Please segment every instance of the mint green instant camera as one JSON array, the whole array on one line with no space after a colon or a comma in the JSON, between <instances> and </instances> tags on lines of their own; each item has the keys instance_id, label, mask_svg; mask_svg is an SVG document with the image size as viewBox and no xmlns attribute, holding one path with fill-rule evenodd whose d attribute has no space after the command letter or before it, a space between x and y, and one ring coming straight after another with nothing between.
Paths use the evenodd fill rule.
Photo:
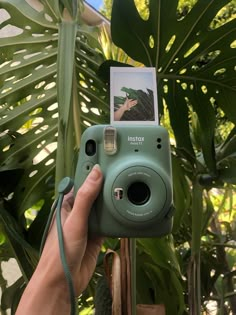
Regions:
<instances>
[{"instance_id":1,"label":"mint green instant camera","mask_svg":"<svg viewBox=\"0 0 236 315\"><path fill-rule=\"evenodd\" d=\"M104 175L104 181L102 190L92 208L89 220L89 234L113 237L159 237L170 233L172 228L174 207L173 206L172 179L170 151L169 138L166 129L160 126L134 125L131 126L123 125L112 126L108 125L98 125L87 128L82 136L80 153L75 176L75 193L78 190L95 164L99 163Z\"/></svg>"}]
</instances>

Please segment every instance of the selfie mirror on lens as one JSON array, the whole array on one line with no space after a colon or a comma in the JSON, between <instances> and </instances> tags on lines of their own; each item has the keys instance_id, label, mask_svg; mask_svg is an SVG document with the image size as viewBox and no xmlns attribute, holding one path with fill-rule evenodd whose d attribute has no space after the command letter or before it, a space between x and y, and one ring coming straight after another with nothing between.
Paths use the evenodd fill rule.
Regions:
<instances>
[{"instance_id":1,"label":"selfie mirror on lens","mask_svg":"<svg viewBox=\"0 0 236 315\"><path fill-rule=\"evenodd\" d=\"M79 189L95 164L100 164L104 177L103 188L92 208L89 219L89 234L116 237L158 237L171 233L174 209L173 204L171 160L169 138L167 130L158 124L156 83L154 68L111 68L111 125L97 125L87 128L82 136L80 153L75 176L75 193Z\"/></svg>"}]
</instances>

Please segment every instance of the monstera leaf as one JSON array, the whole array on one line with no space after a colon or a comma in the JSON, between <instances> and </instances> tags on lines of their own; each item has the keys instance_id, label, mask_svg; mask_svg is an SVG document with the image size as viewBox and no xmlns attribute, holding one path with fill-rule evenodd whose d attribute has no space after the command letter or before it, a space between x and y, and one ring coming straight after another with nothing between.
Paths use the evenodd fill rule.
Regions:
<instances>
[{"instance_id":1,"label":"monstera leaf","mask_svg":"<svg viewBox=\"0 0 236 315\"><path fill-rule=\"evenodd\" d=\"M19 283L8 288L4 293L1 304L4 308L8 308L14 299L13 295L21 296L18 288L23 281L27 282L31 275L37 263L40 242L54 196L55 172L57 159L62 165L62 174L66 163L71 173L76 165L76 152L79 148L80 133L91 124L108 122L109 108L107 101L107 90L105 84L97 77L96 72L103 59L97 39L97 31L84 26L79 25L77 19L78 1L3 0L0 4L0 157L0 230L4 240L0 245L6 249L0 259L8 259L12 257L16 258L24 279ZM65 138L59 136L59 131L69 128L76 136L71 136L70 143L72 151L67 151L68 145ZM62 156L56 157L59 141L61 146L67 154L67 163ZM71 107L74 111L73 116L67 117ZM67 20L63 15L67 8ZM29 213L26 209L34 209Z\"/></svg>"},{"instance_id":2,"label":"monstera leaf","mask_svg":"<svg viewBox=\"0 0 236 315\"><path fill-rule=\"evenodd\" d=\"M163 107L166 102L178 148L183 149L193 156L195 155L190 136L190 111L194 111L197 115L199 122L201 147L208 170L212 175L217 173L214 142L214 132L216 124L215 117L216 108L220 108L228 119L235 123L236 119L235 103L236 93L235 83L236 79L235 63L236 57L236 20L232 19L226 23L217 23L220 19L223 20L223 13L227 5L235 6L235 1L223 0L198 0L187 14L177 14L179 0L150 0L147 5L146 16L140 16L133 0L114 0L113 5L111 24L112 37L115 44L123 49L131 58L142 63L146 66L156 67L158 90L159 112L163 114Z\"/></svg>"},{"instance_id":3,"label":"monstera leaf","mask_svg":"<svg viewBox=\"0 0 236 315\"><path fill-rule=\"evenodd\" d=\"M95 75L103 60L94 30L80 26L77 22L78 1L52 0L1 0L0 5L0 198L0 251L7 259L12 256L16 257L23 273L24 281L29 278L37 261L37 249L54 193L55 163L61 159L55 154L58 147L58 132L69 127L73 136L72 147L78 149L80 134L90 124L109 122L108 87ZM217 25L217 12L231 1L221 0L198 0L188 14L176 15L178 0L150 0L146 17L140 16L134 4L134 0L114 0L112 16L112 34L114 42L125 50L129 56L147 66L154 66L157 70L159 109L160 115L168 109L177 144L177 152L181 152L183 160L175 154L173 161L174 191L176 198L177 217L174 227L174 232L179 231L179 225L186 222L188 235L183 234L183 243L191 238L189 211L192 203L189 179L182 173L184 160L192 173L194 166L186 160L186 156L191 157L190 161L196 162L196 154L203 150L204 160L209 172L214 175L221 169L219 173L224 181L231 183L236 179L231 176L231 167L235 167L235 128L222 145L215 149L214 138L216 122L215 111L221 110L226 119L235 123L236 115L233 106L235 95L235 21ZM156 288L167 288L166 279L171 277L169 294L177 298L169 307L171 315L178 308L180 313L184 309L181 278L176 268L178 264L171 250L167 256L156 253L158 248L168 249L164 240L137 243L145 263L140 259L138 278L141 284L138 293L147 297L146 301L152 302L153 293L157 299L163 294L163 300L169 301L165 294ZM194 146L190 133L194 121L193 117L197 119L199 147ZM76 162L76 149L67 155L67 164L72 170ZM6 291L3 299L6 307L10 304L12 295L16 290L15 286ZM34 222L24 211L33 205L38 214ZM3 245L11 247L11 251L2 251ZM65 136L60 145L67 145ZM63 16L65 6L69 15ZM69 108L74 110L72 120ZM73 30L74 42L70 30ZM72 19L68 24L68 16Z\"/></svg>"},{"instance_id":4,"label":"monstera leaf","mask_svg":"<svg viewBox=\"0 0 236 315\"><path fill-rule=\"evenodd\" d=\"M8 180L3 171L11 171L16 173L18 184L15 190L13 199L16 216L21 216L27 208L43 197L45 193L52 188L52 178L55 167L55 153L57 138L58 110L56 82L61 73L57 73L58 29L60 22L59 18L53 10L53 5L48 2L31 1L31 6L24 0L11 1L1 1L0 10L2 18L0 34L0 45L1 49L0 62L0 120L1 142L0 170L4 181ZM80 120L81 130L90 124L98 123L104 120L102 113L107 114L108 108L105 101L106 95L106 90L103 83L96 77L95 72L102 60L101 54L95 51L98 46L93 49L89 45L89 40L95 41L92 37L88 39L78 26L75 60L68 60L67 67L75 65L79 93L78 108ZM0 186L4 195L4 187ZM68 93L65 89L62 94ZM100 112L95 112L98 107ZM73 163L73 155L70 162ZM5 187L9 184L5 181Z\"/></svg>"},{"instance_id":5,"label":"monstera leaf","mask_svg":"<svg viewBox=\"0 0 236 315\"><path fill-rule=\"evenodd\" d=\"M70 23L64 23L62 14L60 10L63 6L63 1L13 0L3 0L0 4L0 132L0 211L1 231L5 237L9 250L7 257L16 257L26 282L32 273L37 255L35 251L38 247L53 199L55 178L56 152L58 141L58 127L62 125L58 120L58 105L60 101L62 117L60 121L68 123L65 118L68 110L67 97L73 95L73 100L76 122L71 125L73 130L75 123L80 133L89 125L97 123L105 123L109 115L109 107L107 103L107 89L103 82L96 76L96 72L103 59L96 35L95 30L80 26L76 20L73 26L75 31L74 51L68 47L70 39ZM76 152L72 151L68 157L68 164L72 171L76 164ZM69 12L73 19L76 14L74 5L78 1L67 2ZM33 206L37 215L33 223L26 210ZM64 79L69 71L73 71L73 84L74 96L69 80ZM72 143L72 148L79 148L79 144ZM61 140L61 145L66 147L66 143ZM61 46L58 50L58 42Z\"/></svg>"},{"instance_id":6,"label":"monstera leaf","mask_svg":"<svg viewBox=\"0 0 236 315\"><path fill-rule=\"evenodd\" d=\"M156 67L159 114L168 112L176 143L172 160L174 183L174 196L176 208L175 220L173 232L179 241L191 243L191 262L188 267L188 279L191 288L188 292L190 314L200 314L201 303L200 298L200 262L201 240L205 228L209 223L212 209L206 208L204 199L203 186L207 190L218 185L222 187L226 183L235 184L235 134L236 112L235 108L236 88L236 73L235 69L236 53L236 38L235 1L223 0L201 0L191 1L192 5L190 10L187 6L190 1L168 0L151 0L147 2L145 14L135 5L139 2L132 0L114 0L113 5L111 23L112 38L115 44L126 52L130 57L148 67ZM219 133L217 117L232 124L228 131L226 124L224 137L216 138ZM226 15L230 11L231 15Z\"/></svg>"}]
</instances>

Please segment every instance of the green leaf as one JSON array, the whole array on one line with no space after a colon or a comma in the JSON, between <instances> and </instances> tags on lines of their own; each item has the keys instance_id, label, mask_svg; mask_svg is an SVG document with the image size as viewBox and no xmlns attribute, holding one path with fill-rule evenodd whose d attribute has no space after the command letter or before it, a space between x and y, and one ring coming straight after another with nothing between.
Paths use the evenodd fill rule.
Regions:
<instances>
[{"instance_id":1,"label":"green leaf","mask_svg":"<svg viewBox=\"0 0 236 315\"><path fill-rule=\"evenodd\" d=\"M0 203L0 221L1 227L5 234L9 245L13 254L16 259L25 281L27 282L31 277L36 266L38 261L38 256L36 252L25 240L21 229L19 225L16 221L5 209L2 203Z\"/></svg>"},{"instance_id":2,"label":"green leaf","mask_svg":"<svg viewBox=\"0 0 236 315\"><path fill-rule=\"evenodd\" d=\"M199 93L200 88L194 91L190 97L190 102L197 114L199 123L199 128L198 132L200 140L201 149L202 149L205 162L209 173L216 175L217 173L216 167L215 148L214 140L215 134L216 121L215 112L209 99L208 100L209 94ZM208 85L209 90L210 85Z\"/></svg>"},{"instance_id":3,"label":"green leaf","mask_svg":"<svg viewBox=\"0 0 236 315\"><path fill-rule=\"evenodd\" d=\"M219 179L220 179L227 183L232 184L236 184L236 154L234 154L234 156L226 158L224 160L220 162L219 171Z\"/></svg>"},{"instance_id":4,"label":"green leaf","mask_svg":"<svg viewBox=\"0 0 236 315\"><path fill-rule=\"evenodd\" d=\"M25 210L30 207L39 200L48 192L53 195L53 180L55 169L55 151L57 146L58 128L58 110L56 85L57 76L58 24L59 18L56 14L56 2L43 1L38 9L31 6L24 0L1 1L1 7L7 18L1 22L1 29L7 27L11 32L14 26L18 31L14 36L5 37L0 33L0 117L0 171L19 170L14 185L10 183L10 175L2 190L3 195L8 195L15 190L14 199L16 216L22 216ZM68 28L69 32L73 28L77 35L75 43L69 55L65 54L64 70L69 72L60 93L62 100L67 101L77 93L79 97L74 112L79 112L75 117L74 123L83 131L88 125L109 121L109 110L107 89L104 83L97 77L96 72L103 61L99 44L95 44L94 36L88 36L88 27L84 33L82 28L78 29L70 24ZM69 86L69 76L75 71L76 80L73 95ZM70 161L67 165L71 167L76 164L74 151L72 155L68 153ZM93 40L93 49L87 44ZM68 110L63 119L68 120ZM74 136L70 139L74 142ZM5 174L1 173L2 179ZM70 129L74 128L72 123Z\"/></svg>"},{"instance_id":5,"label":"green leaf","mask_svg":"<svg viewBox=\"0 0 236 315\"><path fill-rule=\"evenodd\" d=\"M166 313L168 315L175 314L179 315L183 314L184 308L185 310L183 295L181 282L180 281L173 272L167 272L165 269L164 271L160 268L154 264L146 263L146 272L152 284L152 288L154 291L154 295L155 299L153 304L159 304L163 303L165 305ZM168 277L169 281L165 281ZM171 303L168 302L171 301Z\"/></svg>"},{"instance_id":6,"label":"green leaf","mask_svg":"<svg viewBox=\"0 0 236 315\"><path fill-rule=\"evenodd\" d=\"M59 3L68 10L73 20L75 20L77 18L78 12L78 0L59 0Z\"/></svg>"},{"instance_id":7,"label":"green leaf","mask_svg":"<svg viewBox=\"0 0 236 315\"><path fill-rule=\"evenodd\" d=\"M176 257L174 248L173 239L171 235L167 237L151 239L139 239L137 240L138 244L140 244L143 251L148 254L156 265L160 266L165 269L171 270L175 270L176 274L180 274L180 271L178 262L177 257Z\"/></svg>"},{"instance_id":8,"label":"green leaf","mask_svg":"<svg viewBox=\"0 0 236 315\"><path fill-rule=\"evenodd\" d=\"M213 174L217 174L214 144L214 132L215 124L214 105L221 108L230 121L236 123L236 112L234 106L234 100L236 96L236 90L235 85L236 73L234 69L236 57L234 44L235 38L236 18L218 27L212 27L212 23L221 9L231 1L229 0L215 0L208 1L198 0L187 14L181 17L177 14L178 0L150 0L146 20L140 16L133 0L114 0L113 5L111 24L112 37L115 44L120 47L132 58L142 63L146 66L152 66L156 67L158 87L159 112L162 113L163 101L167 104L171 123L176 139L177 147L185 150L194 157L194 153L190 133L189 125L190 109L197 113L201 130L201 145L205 161L209 172Z\"/></svg>"},{"instance_id":9,"label":"green leaf","mask_svg":"<svg viewBox=\"0 0 236 315\"><path fill-rule=\"evenodd\" d=\"M236 128L234 128L230 133L227 138L221 146L217 153L217 159L219 162L225 158L226 158L235 153L236 141Z\"/></svg>"},{"instance_id":10,"label":"green leaf","mask_svg":"<svg viewBox=\"0 0 236 315\"><path fill-rule=\"evenodd\" d=\"M181 165L181 160L174 155L172 155L172 163L173 181L174 203L174 205L176 209L174 216L173 234L175 234L180 228L181 224L183 224L182 220L190 206L191 198L191 193L187 179L183 169Z\"/></svg>"},{"instance_id":11,"label":"green leaf","mask_svg":"<svg viewBox=\"0 0 236 315\"><path fill-rule=\"evenodd\" d=\"M137 300L137 304L153 304L154 302L153 298L150 293L150 281L148 275L146 271L147 266L144 264L147 263L147 257L148 256L139 254L136 261L136 290Z\"/></svg>"},{"instance_id":12,"label":"green leaf","mask_svg":"<svg viewBox=\"0 0 236 315\"><path fill-rule=\"evenodd\" d=\"M199 254L200 250L201 241L202 229L203 203L202 198L203 191L202 188L198 183L194 183L193 185L193 189L192 210L192 236L191 249L191 253L192 257L194 257Z\"/></svg>"},{"instance_id":13,"label":"green leaf","mask_svg":"<svg viewBox=\"0 0 236 315\"><path fill-rule=\"evenodd\" d=\"M76 22L66 21L63 20L59 25L59 33L58 56L57 63L58 71L60 74L57 78L57 90L59 114L58 135L56 167L56 187L62 178L66 176L72 177L74 173L74 169L71 167L72 163L70 163L74 151L73 126L72 113L73 107L72 109L73 87L76 85L73 83L74 75L74 67L75 45L77 26ZM81 132L77 130L76 134ZM74 105L78 107L78 103Z\"/></svg>"},{"instance_id":14,"label":"green leaf","mask_svg":"<svg viewBox=\"0 0 236 315\"><path fill-rule=\"evenodd\" d=\"M22 290L24 289L24 285L25 283L23 277L21 277L17 280L3 292L1 300L1 308L4 310L11 309L15 311L19 301L22 293L23 293ZM13 307L14 302L16 302L16 303L15 307Z\"/></svg>"}]
</instances>

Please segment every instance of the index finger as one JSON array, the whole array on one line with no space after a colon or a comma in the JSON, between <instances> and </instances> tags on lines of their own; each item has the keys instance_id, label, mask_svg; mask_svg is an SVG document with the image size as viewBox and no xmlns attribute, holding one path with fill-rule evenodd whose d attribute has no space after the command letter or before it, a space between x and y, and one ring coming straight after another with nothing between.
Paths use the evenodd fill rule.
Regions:
<instances>
[{"instance_id":1,"label":"index finger","mask_svg":"<svg viewBox=\"0 0 236 315\"><path fill-rule=\"evenodd\" d=\"M65 227L70 235L71 240L78 240L78 238L83 238L87 236L87 232L88 218L91 208L99 193L101 189L102 185L103 176L100 167L97 165L95 165L83 184L79 189L76 195L74 205L72 211L67 219L65 223Z\"/></svg>"}]
</instances>

